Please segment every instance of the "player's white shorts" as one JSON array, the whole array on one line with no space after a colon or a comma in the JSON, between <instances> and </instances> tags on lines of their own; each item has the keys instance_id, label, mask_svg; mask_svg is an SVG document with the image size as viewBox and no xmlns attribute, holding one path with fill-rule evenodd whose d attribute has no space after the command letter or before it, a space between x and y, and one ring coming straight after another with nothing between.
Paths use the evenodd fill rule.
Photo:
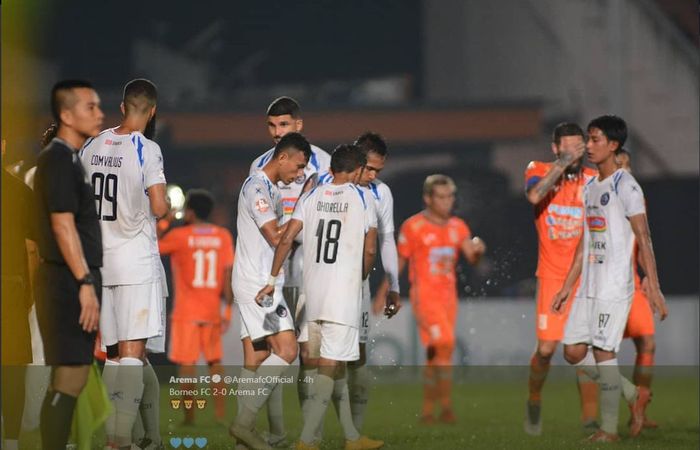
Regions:
<instances>
[{"instance_id":1,"label":"player's white shorts","mask_svg":"<svg viewBox=\"0 0 700 450\"><path fill-rule=\"evenodd\" d=\"M146 343L146 350L150 353L165 353L165 346L166 334L164 331L161 335L149 338ZM162 328L165 332L166 328L167 320L166 302L167 298L165 295L161 297L162 301L161 306L161 320Z\"/></svg>"},{"instance_id":2,"label":"player's white shorts","mask_svg":"<svg viewBox=\"0 0 700 450\"><path fill-rule=\"evenodd\" d=\"M103 286L99 326L102 341L106 347L122 341L165 337L165 322L164 299L160 280L148 284Z\"/></svg>"},{"instance_id":3,"label":"player's white shorts","mask_svg":"<svg viewBox=\"0 0 700 450\"><path fill-rule=\"evenodd\" d=\"M606 351L618 352L627 321L631 304L631 299L612 301L605 301L587 298L576 298L571 308L564 332L563 343L569 345L584 343Z\"/></svg>"},{"instance_id":4,"label":"player's white shorts","mask_svg":"<svg viewBox=\"0 0 700 450\"><path fill-rule=\"evenodd\" d=\"M274 293L272 306L268 307L263 307L254 302L237 303L241 324L241 340L250 337L253 342L257 341L267 336L288 330L294 330L294 324L292 315L282 295L282 289L277 288Z\"/></svg>"},{"instance_id":5,"label":"player's white shorts","mask_svg":"<svg viewBox=\"0 0 700 450\"><path fill-rule=\"evenodd\" d=\"M358 360L360 356L359 345L359 329L354 327L333 322L325 321L316 321L320 326L321 339L320 352L320 357L323 358L338 361L354 361Z\"/></svg>"},{"instance_id":6,"label":"player's white shorts","mask_svg":"<svg viewBox=\"0 0 700 450\"><path fill-rule=\"evenodd\" d=\"M368 340L369 330L369 318L371 299L369 277L363 281L363 286L361 308L360 322L359 335L359 342L365 344L366 344Z\"/></svg>"}]
</instances>

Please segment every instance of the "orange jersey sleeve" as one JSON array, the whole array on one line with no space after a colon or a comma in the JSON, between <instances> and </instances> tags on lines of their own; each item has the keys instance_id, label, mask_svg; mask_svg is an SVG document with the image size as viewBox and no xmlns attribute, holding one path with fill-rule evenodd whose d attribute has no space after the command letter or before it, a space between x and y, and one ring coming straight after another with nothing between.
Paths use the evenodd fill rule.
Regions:
<instances>
[{"instance_id":1,"label":"orange jersey sleeve","mask_svg":"<svg viewBox=\"0 0 700 450\"><path fill-rule=\"evenodd\" d=\"M536 161L531 161L527 166L525 172L525 191L527 192L539 182L546 174L551 166L551 163L548 163Z\"/></svg>"}]
</instances>

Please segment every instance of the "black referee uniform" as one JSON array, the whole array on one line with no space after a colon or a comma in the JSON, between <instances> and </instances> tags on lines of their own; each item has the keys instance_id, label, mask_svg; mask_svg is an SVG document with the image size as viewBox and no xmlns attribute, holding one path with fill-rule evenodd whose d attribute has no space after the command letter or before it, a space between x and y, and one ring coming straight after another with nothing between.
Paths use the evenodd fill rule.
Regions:
<instances>
[{"instance_id":1,"label":"black referee uniform","mask_svg":"<svg viewBox=\"0 0 700 450\"><path fill-rule=\"evenodd\" d=\"M50 213L73 213L76 227L86 261L95 280L94 287L99 299L101 295L101 278L99 269L102 264L102 249L101 234L92 185L86 175L76 151L60 139L56 138L39 154L35 176L35 191L38 220L38 246L42 261L37 278L39 293L37 300L37 315L43 341L46 364L54 366L85 365L92 363L96 333L84 331L79 323L81 308L79 300L79 284L66 264L53 233Z\"/></svg>"}]
</instances>

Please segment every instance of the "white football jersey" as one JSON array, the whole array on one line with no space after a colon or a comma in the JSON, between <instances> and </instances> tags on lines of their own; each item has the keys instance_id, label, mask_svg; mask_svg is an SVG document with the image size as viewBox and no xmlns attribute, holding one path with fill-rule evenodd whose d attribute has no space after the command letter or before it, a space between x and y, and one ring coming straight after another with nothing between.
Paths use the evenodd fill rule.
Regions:
<instances>
[{"instance_id":1,"label":"white football jersey","mask_svg":"<svg viewBox=\"0 0 700 450\"><path fill-rule=\"evenodd\" d=\"M627 171L619 169L612 175L601 181L595 176L584 186L584 201L585 211L583 261L581 288L578 296L607 301L631 300L634 290L634 254L635 236L628 218L645 212L645 204L642 189L632 175Z\"/></svg>"},{"instance_id":2,"label":"white football jersey","mask_svg":"<svg viewBox=\"0 0 700 450\"><path fill-rule=\"evenodd\" d=\"M266 284L271 270L275 249L267 241L259 229L266 223L274 220L276 224L282 219L282 213L279 190L269 179L263 171L258 170L244 181L239 194L238 205L236 249L232 277L232 284L236 303L248 303L253 302L256 295ZM283 282L284 277L281 273L277 281L279 285Z\"/></svg>"},{"instance_id":3,"label":"white football jersey","mask_svg":"<svg viewBox=\"0 0 700 450\"><path fill-rule=\"evenodd\" d=\"M103 264L102 271L103 285L145 284L160 279L160 266L156 230L156 218L151 211L147 189L154 185L166 183L163 166L163 159L160 147L141 133L115 134L114 129L107 129L94 138L87 141L80 153L81 161L94 188L97 210L101 226L103 249Z\"/></svg>"},{"instance_id":4,"label":"white football jersey","mask_svg":"<svg viewBox=\"0 0 700 450\"><path fill-rule=\"evenodd\" d=\"M330 166L330 155L322 149L311 144L311 156L307 165L304 170L304 176L297 179L290 184L286 185L280 181L277 185L280 191L283 213L282 223L289 220L306 181L315 174L320 174L328 171ZM284 264L285 276L285 287L301 287L302 279L303 260L301 248L297 248L292 257L287 259ZM274 147L269 150L254 160L250 169L250 174L263 168L272 158L274 151Z\"/></svg>"},{"instance_id":5,"label":"white football jersey","mask_svg":"<svg viewBox=\"0 0 700 450\"><path fill-rule=\"evenodd\" d=\"M303 222L303 252L304 260L303 289L306 299L306 319L310 321L321 320L334 322L358 328L360 324L362 289L362 271L365 235L370 228L376 228L377 222L374 201L351 182L340 185L328 184L317 187L303 196L292 217Z\"/></svg>"}]
</instances>

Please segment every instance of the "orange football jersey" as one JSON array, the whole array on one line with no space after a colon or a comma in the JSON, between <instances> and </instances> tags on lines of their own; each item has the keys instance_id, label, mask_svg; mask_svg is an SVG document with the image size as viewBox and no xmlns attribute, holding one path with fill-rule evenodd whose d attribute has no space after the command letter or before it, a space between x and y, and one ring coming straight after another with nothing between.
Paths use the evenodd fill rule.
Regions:
<instances>
[{"instance_id":1,"label":"orange football jersey","mask_svg":"<svg viewBox=\"0 0 700 450\"><path fill-rule=\"evenodd\" d=\"M452 300L457 298L455 269L461 250L461 245L471 234L470 229L464 221L456 217L451 217L445 225L439 225L429 221L423 213L418 213L405 221L401 227L398 243L398 254L402 257L407 259L409 264L409 279L411 283L412 299L422 301L430 301L431 298L448 296ZM440 293L434 297L433 293Z\"/></svg>"},{"instance_id":2,"label":"orange football jersey","mask_svg":"<svg viewBox=\"0 0 700 450\"><path fill-rule=\"evenodd\" d=\"M196 224L179 227L172 230L159 240L160 254L171 256L171 265L174 278L175 302L171 319L218 323L221 319L220 304L223 291L224 269L233 265L234 252L233 239L229 231L219 226L208 224Z\"/></svg>"},{"instance_id":3,"label":"orange football jersey","mask_svg":"<svg viewBox=\"0 0 700 450\"><path fill-rule=\"evenodd\" d=\"M535 206L535 224L539 240L538 262L536 276L541 278L554 279L565 279L571 265L576 248L583 231L583 187L590 178L598 173L594 170L584 167L580 176L574 177L570 179L565 176L558 182L545 198ZM533 161L527 166L525 173L526 190L532 188L549 170L553 163Z\"/></svg>"}]
</instances>

